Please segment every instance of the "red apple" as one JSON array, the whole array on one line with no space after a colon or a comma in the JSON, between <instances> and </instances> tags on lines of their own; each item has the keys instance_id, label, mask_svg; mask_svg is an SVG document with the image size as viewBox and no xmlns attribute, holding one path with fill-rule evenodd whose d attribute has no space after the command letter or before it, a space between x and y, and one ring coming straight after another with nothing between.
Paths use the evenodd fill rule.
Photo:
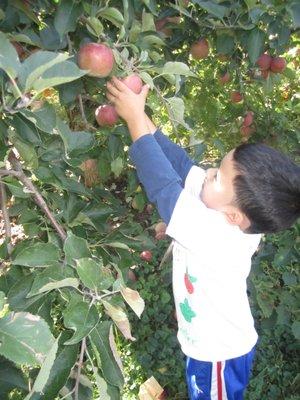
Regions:
<instances>
[{"instance_id":1,"label":"red apple","mask_svg":"<svg viewBox=\"0 0 300 400\"><path fill-rule=\"evenodd\" d=\"M264 53L257 59L256 63L262 71L267 70L269 69L271 64L272 58L271 56L265 53Z\"/></svg>"},{"instance_id":2,"label":"red apple","mask_svg":"<svg viewBox=\"0 0 300 400\"><path fill-rule=\"evenodd\" d=\"M229 82L231 78L230 74L228 73L230 72L226 72L218 78L220 79L219 80L220 84L224 85L225 84Z\"/></svg>"},{"instance_id":3,"label":"red apple","mask_svg":"<svg viewBox=\"0 0 300 400\"><path fill-rule=\"evenodd\" d=\"M242 126L240 129L241 134L245 137L249 137L251 134L255 132L255 131L254 127L246 126Z\"/></svg>"},{"instance_id":4,"label":"red apple","mask_svg":"<svg viewBox=\"0 0 300 400\"><path fill-rule=\"evenodd\" d=\"M242 101L243 100L243 96L240 92L236 91L233 91L230 96L232 102L234 103L238 103Z\"/></svg>"},{"instance_id":5,"label":"red apple","mask_svg":"<svg viewBox=\"0 0 300 400\"><path fill-rule=\"evenodd\" d=\"M276 57L272 59L270 67L271 71L275 73L279 73L283 72L286 67L286 62L284 58L282 57Z\"/></svg>"},{"instance_id":6,"label":"red apple","mask_svg":"<svg viewBox=\"0 0 300 400\"><path fill-rule=\"evenodd\" d=\"M110 105L101 105L96 109L95 114L96 119L100 127L101 126L113 126L117 123L118 119L118 115L116 111L114 106Z\"/></svg>"},{"instance_id":7,"label":"red apple","mask_svg":"<svg viewBox=\"0 0 300 400\"><path fill-rule=\"evenodd\" d=\"M165 27L168 21L167 17L160 19L155 22L156 31L159 32L163 33L166 37L170 37L172 34L172 29L168 27Z\"/></svg>"},{"instance_id":8,"label":"red apple","mask_svg":"<svg viewBox=\"0 0 300 400\"><path fill-rule=\"evenodd\" d=\"M143 260L148 262L151 261L152 257L152 252L148 250L144 250L146 251L142 251L140 254L140 258Z\"/></svg>"},{"instance_id":9,"label":"red apple","mask_svg":"<svg viewBox=\"0 0 300 400\"><path fill-rule=\"evenodd\" d=\"M252 124L253 120L253 115L255 114L251 111L248 111L245 116L243 121L243 125L244 127L248 127Z\"/></svg>"},{"instance_id":10,"label":"red apple","mask_svg":"<svg viewBox=\"0 0 300 400\"><path fill-rule=\"evenodd\" d=\"M203 59L207 57L209 52L209 45L208 41L204 38L192 44L190 51L191 54L193 58L197 60L199 59Z\"/></svg>"},{"instance_id":11,"label":"red apple","mask_svg":"<svg viewBox=\"0 0 300 400\"><path fill-rule=\"evenodd\" d=\"M104 44L94 43L88 43L81 47L78 53L78 63L81 69L89 70L88 75L96 77L105 77L109 75L114 65L114 56L112 51L109 47Z\"/></svg>"},{"instance_id":12,"label":"red apple","mask_svg":"<svg viewBox=\"0 0 300 400\"><path fill-rule=\"evenodd\" d=\"M166 27L164 26L168 23L176 24L177 26L180 22L182 17L178 16L173 16L171 17L165 17L156 21L155 24L156 29L159 33L160 32L164 33L165 36L169 37L171 36L173 32L171 27Z\"/></svg>"},{"instance_id":13,"label":"red apple","mask_svg":"<svg viewBox=\"0 0 300 400\"><path fill-rule=\"evenodd\" d=\"M123 83L135 93L138 94L140 93L142 89L143 83L140 77L136 74L132 74L123 79L122 78Z\"/></svg>"}]
</instances>

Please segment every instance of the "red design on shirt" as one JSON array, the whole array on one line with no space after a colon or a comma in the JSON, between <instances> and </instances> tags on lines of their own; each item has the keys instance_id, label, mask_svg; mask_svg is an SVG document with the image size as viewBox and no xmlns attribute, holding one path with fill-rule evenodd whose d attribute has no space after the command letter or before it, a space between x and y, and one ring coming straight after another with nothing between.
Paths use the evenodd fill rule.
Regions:
<instances>
[{"instance_id":1,"label":"red design on shirt","mask_svg":"<svg viewBox=\"0 0 300 400\"><path fill-rule=\"evenodd\" d=\"M190 275L186 272L184 276L184 278L185 286L189 294L193 294L194 292L194 288L193 283L197 281L198 280L194 277Z\"/></svg>"}]
</instances>

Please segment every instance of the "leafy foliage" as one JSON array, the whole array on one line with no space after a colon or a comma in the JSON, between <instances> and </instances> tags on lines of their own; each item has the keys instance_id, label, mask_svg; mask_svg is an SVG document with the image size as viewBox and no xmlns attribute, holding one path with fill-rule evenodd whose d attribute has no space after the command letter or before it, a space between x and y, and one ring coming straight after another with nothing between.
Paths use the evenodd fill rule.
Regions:
<instances>
[{"instance_id":1,"label":"leafy foliage","mask_svg":"<svg viewBox=\"0 0 300 400\"><path fill-rule=\"evenodd\" d=\"M170 269L157 269L167 243L154 241L152 227L158 219L157 213L152 211L128 158L129 139L127 130L121 121L111 128L101 128L95 123L94 109L105 102L105 80L89 76L76 65L79 47L89 42L102 42L112 49L115 61L112 73L120 77L136 73L153 89L148 99L147 110L174 140L187 148L193 158L205 166L216 165L225 153L243 141L261 141L280 149L299 162L299 99L297 94L299 58L297 30L300 22L300 6L293 0L282 2L176 0L171 2L130 0L99 2L61 0L15 1L0 1L0 184L2 216L6 216L6 238L1 238L0 313L1 358L0 377L0 398L50 399L136 398L138 386L150 373L155 375L173 398L185 396L182 356L177 347L170 282ZM265 238L261 249L253 261L253 271L249 281L253 310L261 337L253 379L248 392L248 398L295 399L300 378L296 376L296 341L299 337L299 323L296 318L299 252L299 224L286 232ZM269 73L265 78L255 62L262 52L286 58L287 67L282 74ZM208 39L210 52L207 58L195 61L189 54L191 45L201 37ZM246 137L241 134L243 115L250 110L254 116L251 134ZM147 264L140 260L139 253L145 249L154 251L154 259ZM16 239L10 235L7 220L24 230ZM229 100L232 91L242 92L244 101L234 104ZM115 342L115 337L124 362L125 380ZM129 272L136 271L138 283L131 282ZM229 81L224 85L219 77L229 72ZM120 338L121 334L132 342Z\"/></svg>"}]
</instances>

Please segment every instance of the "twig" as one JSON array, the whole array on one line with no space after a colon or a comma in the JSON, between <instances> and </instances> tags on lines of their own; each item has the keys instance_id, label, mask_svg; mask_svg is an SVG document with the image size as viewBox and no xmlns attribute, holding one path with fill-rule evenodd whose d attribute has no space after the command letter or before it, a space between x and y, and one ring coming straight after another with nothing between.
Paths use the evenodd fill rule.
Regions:
<instances>
[{"instance_id":1,"label":"twig","mask_svg":"<svg viewBox=\"0 0 300 400\"><path fill-rule=\"evenodd\" d=\"M81 369L83 364L83 360L84 354L86 347L86 338L83 338L82 340L80 356L78 364L78 366L76 380L74 388L75 396L75 400L78 400L79 398L79 392L78 394L79 388L79 384Z\"/></svg>"},{"instance_id":2,"label":"twig","mask_svg":"<svg viewBox=\"0 0 300 400\"><path fill-rule=\"evenodd\" d=\"M167 260L171 254L173 247L173 240L170 245L168 247L162 258L162 259L158 267L158 269L161 269L162 266Z\"/></svg>"},{"instance_id":3,"label":"twig","mask_svg":"<svg viewBox=\"0 0 300 400\"><path fill-rule=\"evenodd\" d=\"M86 118L84 108L81 94L78 95L79 106L82 118L85 125L88 126L89 124Z\"/></svg>"},{"instance_id":4,"label":"twig","mask_svg":"<svg viewBox=\"0 0 300 400\"><path fill-rule=\"evenodd\" d=\"M6 205L7 200L6 191L4 183L0 181L0 207L2 211L2 214L4 222L5 230L5 234L8 239L7 250L8 250L8 254L11 255L13 247L12 245L11 236L11 227L8 212Z\"/></svg>"},{"instance_id":5,"label":"twig","mask_svg":"<svg viewBox=\"0 0 300 400\"><path fill-rule=\"evenodd\" d=\"M0 176L4 176L9 175L19 178L20 177L20 173L17 171L4 169L0 169Z\"/></svg>"},{"instance_id":6,"label":"twig","mask_svg":"<svg viewBox=\"0 0 300 400\"><path fill-rule=\"evenodd\" d=\"M11 163L15 169L19 174L17 177L23 184L33 195L33 197L36 203L48 217L52 225L55 229L59 235L64 242L67 236L63 228L56 220L52 214L45 201L42 196L37 189L23 171L21 164L13 152L11 151L8 158Z\"/></svg>"},{"instance_id":7,"label":"twig","mask_svg":"<svg viewBox=\"0 0 300 400\"><path fill-rule=\"evenodd\" d=\"M68 51L70 55L71 56L73 52L73 50L72 43L70 39L69 34L66 35L67 39L68 47Z\"/></svg>"}]
</instances>

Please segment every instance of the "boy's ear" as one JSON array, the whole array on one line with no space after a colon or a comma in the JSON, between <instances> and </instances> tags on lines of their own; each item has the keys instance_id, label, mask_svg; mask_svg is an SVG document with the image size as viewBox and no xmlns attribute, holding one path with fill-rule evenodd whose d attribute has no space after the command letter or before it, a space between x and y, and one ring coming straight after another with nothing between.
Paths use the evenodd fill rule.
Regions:
<instances>
[{"instance_id":1,"label":"boy's ear","mask_svg":"<svg viewBox=\"0 0 300 400\"><path fill-rule=\"evenodd\" d=\"M247 228L250 224L249 220L248 219L244 213L239 210L235 207L230 207L224 212L227 220L229 224L238 226L242 229L243 229Z\"/></svg>"}]
</instances>

